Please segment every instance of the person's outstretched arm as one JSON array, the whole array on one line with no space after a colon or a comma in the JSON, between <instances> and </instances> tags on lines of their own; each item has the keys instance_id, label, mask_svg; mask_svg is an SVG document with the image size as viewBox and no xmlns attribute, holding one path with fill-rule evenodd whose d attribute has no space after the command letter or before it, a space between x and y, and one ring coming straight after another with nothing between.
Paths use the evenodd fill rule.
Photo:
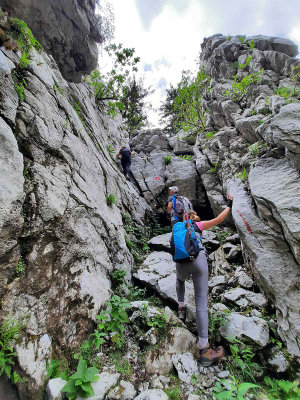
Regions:
<instances>
[{"instance_id":1,"label":"person's outstretched arm","mask_svg":"<svg viewBox=\"0 0 300 400\"><path fill-rule=\"evenodd\" d=\"M231 209L233 197L232 196L228 196L227 205L226 209L221 212L217 217L211 220L207 221L202 221L203 230L208 229L212 227L220 224L224 221Z\"/></svg>"}]
</instances>

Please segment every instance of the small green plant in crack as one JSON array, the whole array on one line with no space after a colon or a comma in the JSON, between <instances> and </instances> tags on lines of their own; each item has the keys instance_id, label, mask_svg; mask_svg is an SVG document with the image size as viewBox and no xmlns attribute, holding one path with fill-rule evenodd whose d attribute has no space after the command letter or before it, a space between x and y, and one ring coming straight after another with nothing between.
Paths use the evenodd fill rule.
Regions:
<instances>
[{"instance_id":1,"label":"small green plant in crack","mask_svg":"<svg viewBox=\"0 0 300 400\"><path fill-rule=\"evenodd\" d=\"M167 155L169 156L165 156L164 161L165 165L167 165L171 163L171 155Z\"/></svg>"},{"instance_id":2,"label":"small green plant in crack","mask_svg":"<svg viewBox=\"0 0 300 400\"><path fill-rule=\"evenodd\" d=\"M94 391L91 385L91 383L96 381L100 378L97 375L99 371L96 367L93 366L88 368L87 366L87 362L81 358L77 366L77 370L74 374L70 376L67 382L61 390L61 392L65 393L69 400L75 399L79 396L86 398L94 395Z\"/></svg>"},{"instance_id":3,"label":"small green plant in crack","mask_svg":"<svg viewBox=\"0 0 300 400\"><path fill-rule=\"evenodd\" d=\"M211 342L214 344L218 341L217 340L219 333L219 329L226 324L227 318L228 315L223 314L225 313L219 312L209 312L209 325Z\"/></svg>"},{"instance_id":4,"label":"small green plant in crack","mask_svg":"<svg viewBox=\"0 0 300 400\"><path fill-rule=\"evenodd\" d=\"M55 91L56 92L62 95L64 94L64 89L60 87L56 84L54 84L53 88Z\"/></svg>"},{"instance_id":5,"label":"small green plant in crack","mask_svg":"<svg viewBox=\"0 0 300 400\"><path fill-rule=\"evenodd\" d=\"M228 41L230 41L232 39L232 35L228 35L226 39Z\"/></svg>"},{"instance_id":6,"label":"small green plant in crack","mask_svg":"<svg viewBox=\"0 0 300 400\"><path fill-rule=\"evenodd\" d=\"M129 379L132 375L132 369L130 364L128 360L117 360L115 364L115 368L117 372L121 374L125 379Z\"/></svg>"},{"instance_id":7,"label":"small green plant in crack","mask_svg":"<svg viewBox=\"0 0 300 400\"><path fill-rule=\"evenodd\" d=\"M239 36L240 43L243 44L244 43L246 39L246 35L242 36Z\"/></svg>"},{"instance_id":8,"label":"small green plant in crack","mask_svg":"<svg viewBox=\"0 0 300 400\"><path fill-rule=\"evenodd\" d=\"M125 275L126 277L127 272L123 270L115 270L112 275L111 277L112 281L115 285L120 285L120 284L125 282L124 279Z\"/></svg>"},{"instance_id":9,"label":"small green plant in crack","mask_svg":"<svg viewBox=\"0 0 300 400\"><path fill-rule=\"evenodd\" d=\"M251 61L253 57L252 56L248 56L248 58L247 56L244 63L239 63L239 67L242 71L243 70L249 67Z\"/></svg>"},{"instance_id":10,"label":"small green plant in crack","mask_svg":"<svg viewBox=\"0 0 300 400\"><path fill-rule=\"evenodd\" d=\"M125 213L123 216L123 219L125 224L129 224L132 220L131 215L129 213Z\"/></svg>"},{"instance_id":11,"label":"small green plant in crack","mask_svg":"<svg viewBox=\"0 0 300 400\"><path fill-rule=\"evenodd\" d=\"M267 146L267 144L265 143L257 142L249 146L249 150L253 156L257 157Z\"/></svg>"},{"instance_id":12,"label":"small green plant in crack","mask_svg":"<svg viewBox=\"0 0 300 400\"><path fill-rule=\"evenodd\" d=\"M212 174L216 174L218 170L220 167L217 162L216 164L215 162L214 167L212 167L212 168L207 171Z\"/></svg>"},{"instance_id":13,"label":"small green plant in crack","mask_svg":"<svg viewBox=\"0 0 300 400\"><path fill-rule=\"evenodd\" d=\"M190 155L179 155L179 158L183 159L187 161L192 161L192 156Z\"/></svg>"},{"instance_id":14,"label":"small green plant in crack","mask_svg":"<svg viewBox=\"0 0 300 400\"><path fill-rule=\"evenodd\" d=\"M24 95L26 86L27 86L27 82L26 82L25 78L20 77L20 76L15 70L12 74L12 76L14 83L14 87L20 100L23 101L25 97Z\"/></svg>"},{"instance_id":15,"label":"small green plant in crack","mask_svg":"<svg viewBox=\"0 0 300 400\"><path fill-rule=\"evenodd\" d=\"M22 275L22 273L23 275L26 269L26 263L24 262L22 257L21 256L16 266L16 274L18 277Z\"/></svg>"},{"instance_id":16,"label":"small green plant in crack","mask_svg":"<svg viewBox=\"0 0 300 400\"><path fill-rule=\"evenodd\" d=\"M17 372L12 370L15 363L16 353L14 353L13 348L15 344L20 338L24 327L22 322L15 319L10 315L4 320L0 329L0 377L4 372L10 380L15 383L23 381Z\"/></svg>"},{"instance_id":17,"label":"small green plant in crack","mask_svg":"<svg viewBox=\"0 0 300 400\"><path fill-rule=\"evenodd\" d=\"M251 40L248 44L249 47L251 51L253 51L255 47L255 43L254 40Z\"/></svg>"},{"instance_id":18,"label":"small green plant in crack","mask_svg":"<svg viewBox=\"0 0 300 400\"><path fill-rule=\"evenodd\" d=\"M46 370L47 374L46 376L46 380L57 378L59 377L65 380L68 380L68 367L66 363L67 362L59 361L53 359L49 362L47 359L46 362Z\"/></svg>"},{"instance_id":19,"label":"small green plant in crack","mask_svg":"<svg viewBox=\"0 0 300 400\"><path fill-rule=\"evenodd\" d=\"M22 53L21 58L20 56L19 67L20 69L24 69L28 68L31 62L31 61L28 57L27 53Z\"/></svg>"},{"instance_id":20,"label":"small green plant in crack","mask_svg":"<svg viewBox=\"0 0 300 400\"><path fill-rule=\"evenodd\" d=\"M115 150L110 144L108 145L107 146L107 150L111 158L114 158Z\"/></svg>"},{"instance_id":21,"label":"small green plant in crack","mask_svg":"<svg viewBox=\"0 0 300 400\"><path fill-rule=\"evenodd\" d=\"M250 115L251 116L256 115L257 114L257 110L251 110Z\"/></svg>"},{"instance_id":22,"label":"small green plant in crack","mask_svg":"<svg viewBox=\"0 0 300 400\"><path fill-rule=\"evenodd\" d=\"M106 197L106 202L108 206L112 206L113 204L117 204L116 196L114 194L110 193L111 194L107 194Z\"/></svg>"},{"instance_id":23,"label":"small green plant in crack","mask_svg":"<svg viewBox=\"0 0 300 400\"><path fill-rule=\"evenodd\" d=\"M260 126L261 125L264 123L264 120L260 119L262 120L258 120L257 122Z\"/></svg>"},{"instance_id":24,"label":"small green plant in crack","mask_svg":"<svg viewBox=\"0 0 300 400\"><path fill-rule=\"evenodd\" d=\"M240 179L243 183L244 182L248 179L248 172L245 167L244 169L243 167L243 169L240 173L236 174L236 177Z\"/></svg>"}]
</instances>

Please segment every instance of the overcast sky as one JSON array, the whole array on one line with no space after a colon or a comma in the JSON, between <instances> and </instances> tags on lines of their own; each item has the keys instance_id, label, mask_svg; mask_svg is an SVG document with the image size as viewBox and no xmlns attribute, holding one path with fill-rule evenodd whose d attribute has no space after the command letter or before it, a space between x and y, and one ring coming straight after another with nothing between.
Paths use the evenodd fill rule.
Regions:
<instances>
[{"instance_id":1,"label":"overcast sky","mask_svg":"<svg viewBox=\"0 0 300 400\"><path fill-rule=\"evenodd\" d=\"M134 47L136 51L136 56L142 57L139 66L140 73L144 74L146 84L151 85L155 91L151 98L151 102L154 107L158 108L165 97L165 90L171 83L175 85L179 82L182 69L188 69L195 70L200 51L200 46L204 37L210 36L216 33L221 33L227 36L239 34L250 36L256 34L284 37L292 40L300 47L300 0L253 0L245 2L240 0L109 0L114 9L115 21L115 37L113 42L122 44L126 47ZM150 120L155 126L159 127L157 114L151 112ZM101 57L99 63L101 67Z\"/></svg>"}]
</instances>

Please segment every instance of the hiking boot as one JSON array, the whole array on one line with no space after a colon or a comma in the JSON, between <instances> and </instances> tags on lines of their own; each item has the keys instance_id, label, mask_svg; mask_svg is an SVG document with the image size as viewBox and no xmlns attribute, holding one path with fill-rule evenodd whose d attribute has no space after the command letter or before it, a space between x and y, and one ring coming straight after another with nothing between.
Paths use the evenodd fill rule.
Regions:
<instances>
[{"instance_id":1,"label":"hiking boot","mask_svg":"<svg viewBox=\"0 0 300 400\"><path fill-rule=\"evenodd\" d=\"M186 307L180 307L178 310L178 318L184 322L185 322L186 314Z\"/></svg>"},{"instance_id":2,"label":"hiking boot","mask_svg":"<svg viewBox=\"0 0 300 400\"><path fill-rule=\"evenodd\" d=\"M224 348L221 346L217 347L216 349L212 349L208 344L204 349L200 349L200 354L199 363L203 366L209 366L216 362L220 362L224 354Z\"/></svg>"}]
</instances>

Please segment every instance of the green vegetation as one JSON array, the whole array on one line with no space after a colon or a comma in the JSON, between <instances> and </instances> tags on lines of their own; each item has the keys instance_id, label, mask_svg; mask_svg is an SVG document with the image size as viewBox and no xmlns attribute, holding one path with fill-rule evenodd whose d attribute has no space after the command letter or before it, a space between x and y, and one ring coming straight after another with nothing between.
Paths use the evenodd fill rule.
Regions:
<instances>
[{"instance_id":1,"label":"green vegetation","mask_svg":"<svg viewBox=\"0 0 300 400\"><path fill-rule=\"evenodd\" d=\"M258 114L257 113L257 111L255 110L251 110L250 115L251 116Z\"/></svg>"},{"instance_id":2,"label":"green vegetation","mask_svg":"<svg viewBox=\"0 0 300 400\"><path fill-rule=\"evenodd\" d=\"M111 277L112 281L115 285L117 285L123 282L124 282L124 277L126 276L127 272L123 270L118 270L114 271Z\"/></svg>"},{"instance_id":3,"label":"green vegetation","mask_svg":"<svg viewBox=\"0 0 300 400\"><path fill-rule=\"evenodd\" d=\"M108 206L112 206L113 204L117 204L116 196L114 194L110 193L111 194L107 194L106 197L106 202Z\"/></svg>"},{"instance_id":4,"label":"green vegetation","mask_svg":"<svg viewBox=\"0 0 300 400\"><path fill-rule=\"evenodd\" d=\"M251 61L253 57L252 56L248 56L248 58L247 56L244 63L242 63L238 64L240 69L243 70L249 67Z\"/></svg>"},{"instance_id":5,"label":"green vegetation","mask_svg":"<svg viewBox=\"0 0 300 400\"><path fill-rule=\"evenodd\" d=\"M300 100L300 88L297 88L295 84L294 88L290 87L276 88L274 91L275 94L281 96L285 98L287 104L292 102L294 100Z\"/></svg>"},{"instance_id":6,"label":"green vegetation","mask_svg":"<svg viewBox=\"0 0 300 400\"><path fill-rule=\"evenodd\" d=\"M25 87L26 89L27 83L25 79L26 78L23 78L19 77L18 73L16 71L12 73L12 77L14 82L14 87L20 100L23 101L24 99Z\"/></svg>"},{"instance_id":7,"label":"green vegetation","mask_svg":"<svg viewBox=\"0 0 300 400\"><path fill-rule=\"evenodd\" d=\"M13 348L16 342L20 339L23 326L20 322L14 319L9 315L4 321L0 329L0 377L4 372L10 380L15 383L22 380L17 372L12 370L15 363L16 352L14 354Z\"/></svg>"},{"instance_id":8,"label":"green vegetation","mask_svg":"<svg viewBox=\"0 0 300 400\"><path fill-rule=\"evenodd\" d=\"M60 87L56 84L54 84L53 88L55 91L56 92L62 95L64 94L64 89Z\"/></svg>"},{"instance_id":9,"label":"green vegetation","mask_svg":"<svg viewBox=\"0 0 300 400\"><path fill-rule=\"evenodd\" d=\"M19 68L24 69L28 68L29 64L30 66L31 60L27 58L27 54L26 53L22 53L21 58L20 56Z\"/></svg>"},{"instance_id":10,"label":"green vegetation","mask_svg":"<svg viewBox=\"0 0 300 400\"><path fill-rule=\"evenodd\" d=\"M238 179L239 178L242 182L245 182L248 178L248 172L245 167L244 169L243 167L243 169L240 173L236 175Z\"/></svg>"},{"instance_id":11,"label":"green vegetation","mask_svg":"<svg viewBox=\"0 0 300 400\"><path fill-rule=\"evenodd\" d=\"M185 160L188 161L192 161L192 156L190 155L179 155L180 158Z\"/></svg>"},{"instance_id":12,"label":"green vegetation","mask_svg":"<svg viewBox=\"0 0 300 400\"><path fill-rule=\"evenodd\" d=\"M275 379L273 380L269 377L265 377L263 382L267 385L266 389L268 397L268 398L272 399L289 400L295 400L300 399L300 391L299 382L296 381L292 382L284 380L279 380Z\"/></svg>"},{"instance_id":13,"label":"green vegetation","mask_svg":"<svg viewBox=\"0 0 300 400\"><path fill-rule=\"evenodd\" d=\"M111 340L117 347L121 348L125 344L124 333L125 329L124 324L129 322L128 314L127 314L126 310L130 305L127 299L114 295L106 304L106 310L102 310L100 314L96 318L98 322L97 328L92 335L93 339L93 343L98 349L101 344L105 342L104 337L110 332L114 333Z\"/></svg>"},{"instance_id":14,"label":"green vegetation","mask_svg":"<svg viewBox=\"0 0 300 400\"><path fill-rule=\"evenodd\" d=\"M210 92L210 77L205 74L203 65L194 77L190 71L182 71L181 80L175 89L172 85L167 91L167 96L165 101L160 108L160 113L162 118L166 124L165 130L172 134L176 133L181 130L192 132L203 132L206 128L206 111L202 105L202 99L206 94Z\"/></svg>"},{"instance_id":15,"label":"green vegetation","mask_svg":"<svg viewBox=\"0 0 300 400\"><path fill-rule=\"evenodd\" d=\"M213 344L215 344L217 340L219 334L219 330L226 322L226 316L221 312L209 312L209 329L210 339Z\"/></svg>"},{"instance_id":16,"label":"green vegetation","mask_svg":"<svg viewBox=\"0 0 300 400\"><path fill-rule=\"evenodd\" d=\"M93 366L88 368L87 366L87 362L81 358L78 364L77 370L74 374L70 376L66 384L60 391L66 393L69 400L74 399L79 396L86 398L94 395L94 391L90 383L97 381L100 377L96 376L99 372L97 368Z\"/></svg>"},{"instance_id":17,"label":"green vegetation","mask_svg":"<svg viewBox=\"0 0 300 400\"><path fill-rule=\"evenodd\" d=\"M266 150L267 145L266 143L258 142L255 143L249 146L249 150L253 156L257 157L265 148Z\"/></svg>"},{"instance_id":18,"label":"green vegetation","mask_svg":"<svg viewBox=\"0 0 300 400\"><path fill-rule=\"evenodd\" d=\"M22 258L21 256L16 266L16 275L18 276L22 275L25 271L26 269L26 265Z\"/></svg>"},{"instance_id":19,"label":"green vegetation","mask_svg":"<svg viewBox=\"0 0 300 400\"><path fill-rule=\"evenodd\" d=\"M169 156L165 156L164 161L166 166L167 165L170 163L171 163L171 155L167 155Z\"/></svg>"},{"instance_id":20,"label":"green vegetation","mask_svg":"<svg viewBox=\"0 0 300 400\"><path fill-rule=\"evenodd\" d=\"M104 48L110 57L112 64L110 72L103 74L98 70L94 70L91 75L84 78L85 82L92 86L96 100L101 109L105 109L110 118L113 118L120 112L125 122L125 128L130 134L134 129L139 129L146 125L147 119L146 111L147 107L145 99L150 93L150 88L145 88L143 80L137 81L133 74L138 71L136 65L140 62L140 58L134 56L135 48L125 48L121 45L112 44Z\"/></svg>"},{"instance_id":21,"label":"green vegetation","mask_svg":"<svg viewBox=\"0 0 300 400\"><path fill-rule=\"evenodd\" d=\"M225 399L232 400L236 399L238 400L242 400L247 399L244 397L249 390L255 388L259 388L259 386L255 384L246 382L239 383L235 380L233 376L231 376L233 382L229 382L225 381L227 389L222 386L220 382L217 382L215 387L213 387L213 393L216 399L217 400L227 400Z\"/></svg>"},{"instance_id":22,"label":"green vegetation","mask_svg":"<svg viewBox=\"0 0 300 400\"><path fill-rule=\"evenodd\" d=\"M246 35L242 36L239 36L240 43L243 44L244 43L246 39Z\"/></svg>"},{"instance_id":23,"label":"green vegetation","mask_svg":"<svg viewBox=\"0 0 300 400\"><path fill-rule=\"evenodd\" d=\"M108 145L107 146L107 150L111 158L114 158L115 150L110 144Z\"/></svg>"},{"instance_id":24,"label":"green vegetation","mask_svg":"<svg viewBox=\"0 0 300 400\"><path fill-rule=\"evenodd\" d=\"M229 41L232 39L232 35L228 35L226 40Z\"/></svg>"},{"instance_id":25,"label":"green vegetation","mask_svg":"<svg viewBox=\"0 0 300 400\"><path fill-rule=\"evenodd\" d=\"M214 167L213 167L207 171L210 173L215 174L216 174L218 170L220 167L217 162L216 164L215 162Z\"/></svg>"},{"instance_id":26,"label":"green vegetation","mask_svg":"<svg viewBox=\"0 0 300 400\"><path fill-rule=\"evenodd\" d=\"M68 380L68 369L65 363L61 361L59 361L52 359L49 365L48 359L46 362L46 370L47 372L46 379L53 379L59 377L60 377L65 380Z\"/></svg>"},{"instance_id":27,"label":"green vegetation","mask_svg":"<svg viewBox=\"0 0 300 400\"><path fill-rule=\"evenodd\" d=\"M231 85L231 89L226 90L226 92L222 94L226 97L228 97L241 106L241 104L242 100L246 97L250 88L254 85L259 82L263 69L259 71L258 72L246 75L246 76L239 81L239 79L237 75L233 76L234 81Z\"/></svg>"},{"instance_id":28,"label":"green vegetation","mask_svg":"<svg viewBox=\"0 0 300 400\"><path fill-rule=\"evenodd\" d=\"M253 51L255 47L255 43L254 40L251 40L248 45L250 49L250 51Z\"/></svg>"},{"instance_id":29,"label":"green vegetation","mask_svg":"<svg viewBox=\"0 0 300 400\"><path fill-rule=\"evenodd\" d=\"M209 139L213 137L216 132L212 131L205 134L206 139Z\"/></svg>"}]
</instances>

